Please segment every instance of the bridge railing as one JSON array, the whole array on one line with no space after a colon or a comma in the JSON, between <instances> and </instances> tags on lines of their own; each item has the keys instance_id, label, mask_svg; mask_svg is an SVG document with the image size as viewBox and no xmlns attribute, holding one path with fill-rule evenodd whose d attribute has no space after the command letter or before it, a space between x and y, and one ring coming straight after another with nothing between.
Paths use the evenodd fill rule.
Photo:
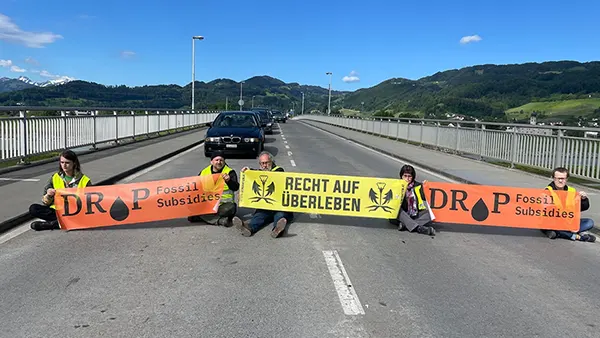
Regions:
<instances>
[{"instance_id":1,"label":"bridge railing","mask_svg":"<svg viewBox=\"0 0 600 338\"><path fill-rule=\"evenodd\" d=\"M560 166L568 167L572 176L600 182L600 139L571 136L567 135L571 133L600 132L599 128L590 128L517 124L508 124L470 121L393 118L368 118L319 115L298 115L295 119L302 119L318 121L359 131L429 147L440 151L456 153L480 160L489 160L508 163L513 167L520 165L548 171Z\"/></svg>"},{"instance_id":2,"label":"bridge railing","mask_svg":"<svg viewBox=\"0 0 600 338\"><path fill-rule=\"evenodd\" d=\"M218 115L219 111L198 111L154 109L106 108L24 107L0 107L0 162L18 159L24 162L30 156L58 151L68 148L75 148L88 146L95 147L100 144L110 142L118 142L125 139L136 139L140 137L149 137L155 134L177 131L187 127L197 127L213 120Z\"/></svg>"}]
</instances>

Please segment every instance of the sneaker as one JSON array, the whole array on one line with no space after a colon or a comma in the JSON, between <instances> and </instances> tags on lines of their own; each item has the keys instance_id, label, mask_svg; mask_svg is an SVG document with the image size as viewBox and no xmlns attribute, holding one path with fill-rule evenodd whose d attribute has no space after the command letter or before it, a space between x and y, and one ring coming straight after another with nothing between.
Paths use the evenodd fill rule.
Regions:
<instances>
[{"instance_id":1,"label":"sneaker","mask_svg":"<svg viewBox=\"0 0 600 338\"><path fill-rule=\"evenodd\" d=\"M287 221L285 218L281 218L273 229L271 233L271 237L273 238L277 238L285 228Z\"/></svg>"},{"instance_id":2,"label":"sneaker","mask_svg":"<svg viewBox=\"0 0 600 338\"><path fill-rule=\"evenodd\" d=\"M57 221L48 222L44 221L33 221L30 226L32 230L39 231L59 229L60 229L60 227Z\"/></svg>"},{"instance_id":3,"label":"sneaker","mask_svg":"<svg viewBox=\"0 0 600 338\"><path fill-rule=\"evenodd\" d=\"M249 226L249 222L247 221L245 222L238 222L240 223L236 224L236 228L240 231L243 236L248 237L252 236L252 232Z\"/></svg>"},{"instance_id":4,"label":"sneaker","mask_svg":"<svg viewBox=\"0 0 600 338\"><path fill-rule=\"evenodd\" d=\"M596 237L594 235L590 234L582 234L584 235L580 235L580 241L589 242L594 242L596 241Z\"/></svg>"},{"instance_id":5,"label":"sneaker","mask_svg":"<svg viewBox=\"0 0 600 338\"><path fill-rule=\"evenodd\" d=\"M237 228L239 228L242 224L243 223L241 219L239 217L235 216L234 216L229 223L229 227L234 226Z\"/></svg>"},{"instance_id":6,"label":"sneaker","mask_svg":"<svg viewBox=\"0 0 600 338\"><path fill-rule=\"evenodd\" d=\"M555 231L549 230L547 231L545 231L545 235L550 239L556 239L557 237L557 233Z\"/></svg>"},{"instance_id":7,"label":"sneaker","mask_svg":"<svg viewBox=\"0 0 600 338\"><path fill-rule=\"evenodd\" d=\"M417 229L416 229L418 233L427 235L431 236L435 236L435 231L432 227L426 226L418 226Z\"/></svg>"}]
</instances>

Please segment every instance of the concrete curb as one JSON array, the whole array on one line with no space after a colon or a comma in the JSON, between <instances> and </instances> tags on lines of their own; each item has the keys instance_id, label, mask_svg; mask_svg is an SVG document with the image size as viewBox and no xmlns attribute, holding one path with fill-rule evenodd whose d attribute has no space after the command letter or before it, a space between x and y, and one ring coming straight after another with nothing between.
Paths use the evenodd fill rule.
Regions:
<instances>
[{"instance_id":1,"label":"concrete curb","mask_svg":"<svg viewBox=\"0 0 600 338\"><path fill-rule=\"evenodd\" d=\"M183 135L203 129L205 126L201 124L187 130L179 131L165 135L155 136L150 136L145 139L137 141L130 141L126 143L118 143L111 145L101 147L101 148L78 152L77 153L78 156L81 156L93 153L97 153L106 150L108 150L128 145L135 143L141 143L152 140L156 140L165 137L176 135ZM57 156L51 158L35 161L28 164L19 164L4 168L0 168L0 175L25 169L53 162L59 159ZM105 142L98 145L105 145L115 141L107 141ZM126 140L124 139L119 141Z\"/></svg>"},{"instance_id":2,"label":"concrete curb","mask_svg":"<svg viewBox=\"0 0 600 338\"><path fill-rule=\"evenodd\" d=\"M93 186L101 186L112 185L124 178L149 167L160 162L177 155L194 147L204 143L204 140L201 140L166 154L128 170L112 176L97 183ZM34 218L28 212L26 212L0 223L0 234L15 227L22 223L26 222Z\"/></svg>"},{"instance_id":3,"label":"concrete curb","mask_svg":"<svg viewBox=\"0 0 600 338\"><path fill-rule=\"evenodd\" d=\"M430 166L414 160L415 159L409 159L390 152L382 149L350 138L345 136L308 123L306 123L301 120L296 120L308 126L309 126L337 136L342 138L356 143L368 148L375 150L379 152L403 161L417 165L428 170L450 178L459 182L467 184L480 185L480 184L458 176L444 172L438 168ZM590 231L596 234L600 235L600 229L596 224ZM356 130L346 127L339 126L335 125L325 122L318 121L318 122L337 127L350 130Z\"/></svg>"}]
</instances>

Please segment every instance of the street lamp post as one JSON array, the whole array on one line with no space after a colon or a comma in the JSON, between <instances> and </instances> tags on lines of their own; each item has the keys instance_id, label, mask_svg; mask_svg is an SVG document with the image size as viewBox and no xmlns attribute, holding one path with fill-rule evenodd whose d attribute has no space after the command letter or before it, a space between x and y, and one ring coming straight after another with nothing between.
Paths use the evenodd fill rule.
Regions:
<instances>
[{"instance_id":1,"label":"street lamp post","mask_svg":"<svg viewBox=\"0 0 600 338\"><path fill-rule=\"evenodd\" d=\"M202 36L193 36L192 39L192 99L191 108L193 112L195 108L195 40L202 40L205 38Z\"/></svg>"},{"instance_id":2,"label":"street lamp post","mask_svg":"<svg viewBox=\"0 0 600 338\"><path fill-rule=\"evenodd\" d=\"M301 115L305 114L304 113L304 103L305 95L303 91L302 93L302 104Z\"/></svg>"},{"instance_id":3,"label":"street lamp post","mask_svg":"<svg viewBox=\"0 0 600 338\"><path fill-rule=\"evenodd\" d=\"M327 72L326 75L329 75L330 79L329 84L329 91L328 108L328 115L332 114L331 113L331 86L332 72Z\"/></svg>"},{"instance_id":4,"label":"street lamp post","mask_svg":"<svg viewBox=\"0 0 600 338\"><path fill-rule=\"evenodd\" d=\"M254 108L254 97L255 97L253 94L252 99L252 108Z\"/></svg>"},{"instance_id":5,"label":"street lamp post","mask_svg":"<svg viewBox=\"0 0 600 338\"><path fill-rule=\"evenodd\" d=\"M240 99L238 103L239 103L240 107L240 111L242 111L243 103L243 87L244 81L243 81L241 82L240 83Z\"/></svg>"}]
</instances>

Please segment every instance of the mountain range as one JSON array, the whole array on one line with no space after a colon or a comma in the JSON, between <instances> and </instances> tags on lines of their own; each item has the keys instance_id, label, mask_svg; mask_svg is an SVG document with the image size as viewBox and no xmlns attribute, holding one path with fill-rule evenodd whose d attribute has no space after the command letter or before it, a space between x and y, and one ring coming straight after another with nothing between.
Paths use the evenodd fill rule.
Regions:
<instances>
[{"instance_id":1,"label":"mountain range","mask_svg":"<svg viewBox=\"0 0 600 338\"><path fill-rule=\"evenodd\" d=\"M33 81L27 77L23 76L17 78L10 78L4 77L0 78L0 93L36 87L44 87L64 84L76 80L68 77L63 77L56 79L46 81L42 82L37 82Z\"/></svg>"},{"instance_id":2,"label":"mountain range","mask_svg":"<svg viewBox=\"0 0 600 338\"><path fill-rule=\"evenodd\" d=\"M561 102L569 99L586 104L585 109L560 111L566 115L591 113L600 106L600 62L552 61L550 62L503 65L488 64L443 71L415 80L400 78L391 78L372 87L351 91L332 91L332 113L341 112L349 114L366 113L381 116L413 116L442 117L450 114L461 115L491 121L506 121L510 113L550 106L531 104L538 102ZM0 92L5 82L13 85L8 92L0 93L0 105L9 106L18 105L41 106L98 107L189 109L191 105L191 83L184 86L174 85L160 85L135 87L119 86L108 86L79 80L69 81L60 85L32 85L22 81L28 88L18 87L14 81L0 80ZM329 90L321 87L289 83L267 76L256 76L244 81L243 88L244 108L250 107L254 97L254 106L267 106L275 109L300 111L302 102L302 92L305 98L305 112L315 110L326 112ZM218 79L208 82L195 81L195 109L239 109L240 82L227 79ZM543 115L546 111L538 111Z\"/></svg>"}]
</instances>

